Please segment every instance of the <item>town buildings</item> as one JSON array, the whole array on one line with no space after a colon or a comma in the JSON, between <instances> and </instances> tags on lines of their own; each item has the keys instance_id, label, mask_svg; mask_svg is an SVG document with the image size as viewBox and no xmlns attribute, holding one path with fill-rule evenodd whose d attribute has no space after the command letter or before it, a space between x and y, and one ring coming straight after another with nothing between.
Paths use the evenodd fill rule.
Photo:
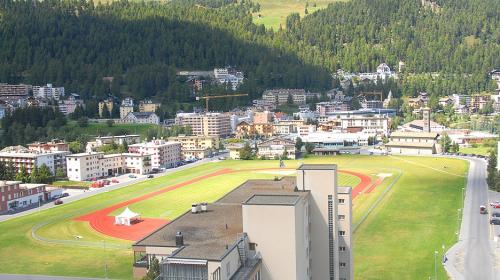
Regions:
<instances>
[{"instance_id":1,"label":"town buildings","mask_svg":"<svg viewBox=\"0 0 500 280\"><path fill-rule=\"evenodd\" d=\"M232 67L228 67L224 68L215 68L213 71L214 78L216 82L216 83L229 86L232 90L237 90L239 86L243 83L244 79L244 75L243 72L239 71Z\"/></svg>"},{"instance_id":2,"label":"town buildings","mask_svg":"<svg viewBox=\"0 0 500 280\"><path fill-rule=\"evenodd\" d=\"M261 98L265 101L270 102L274 102L277 106L286 104L290 95L293 103L293 104L298 105L302 105L306 104L306 93L304 89L273 89L269 90L265 90Z\"/></svg>"},{"instance_id":3,"label":"town buildings","mask_svg":"<svg viewBox=\"0 0 500 280\"><path fill-rule=\"evenodd\" d=\"M305 143L313 143L315 147L314 153L318 155L326 155L342 153L346 152L353 153L359 153L360 147L369 145L369 136L375 137L374 135L360 132L354 133L326 132L317 132L302 137L302 141Z\"/></svg>"},{"instance_id":4,"label":"town buildings","mask_svg":"<svg viewBox=\"0 0 500 280\"><path fill-rule=\"evenodd\" d=\"M36 150L29 149L22 146L15 146L7 147L0 151L0 161L15 168L16 172L20 172L21 168L24 166L29 174L35 166L39 168L43 165L47 166L53 175L58 170L66 170L66 162L65 157L71 152L67 151L47 151L42 147L38 145L31 146Z\"/></svg>"},{"instance_id":5,"label":"town buildings","mask_svg":"<svg viewBox=\"0 0 500 280\"><path fill-rule=\"evenodd\" d=\"M151 155L151 164L152 168L170 168L178 166L181 160L181 143L177 142L173 142L167 141L160 139L156 139L149 142L135 144L129 145L129 152L132 153L144 155Z\"/></svg>"},{"instance_id":6,"label":"town buildings","mask_svg":"<svg viewBox=\"0 0 500 280\"><path fill-rule=\"evenodd\" d=\"M86 152L88 153L97 151L102 146L111 144L122 145L126 144L129 145L133 144L140 143L141 140L140 135L134 135L136 134L132 135L128 135L106 136L101 136L97 137L92 141L87 142L86 148Z\"/></svg>"},{"instance_id":7,"label":"town buildings","mask_svg":"<svg viewBox=\"0 0 500 280\"><path fill-rule=\"evenodd\" d=\"M69 146L65 141L56 139L48 142L35 142L27 145L28 150L42 153L59 152L68 152L69 150Z\"/></svg>"},{"instance_id":8,"label":"town buildings","mask_svg":"<svg viewBox=\"0 0 500 280\"><path fill-rule=\"evenodd\" d=\"M59 109L63 114L68 115L73 113L78 106L85 107L84 101L80 99L80 96L76 94L70 94L68 98L64 100L59 100L59 104L58 105Z\"/></svg>"},{"instance_id":9,"label":"town buildings","mask_svg":"<svg viewBox=\"0 0 500 280\"><path fill-rule=\"evenodd\" d=\"M396 131L391 133L390 137L390 141L385 145L387 149L391 154L420 155L429 155L438 153L441 151L439 146L438 141L439 134L435 132L400 132Z\"/></svg>"},{"instance_id":10,"label":"town buildings","mask_svg":"<svg viewBox=\"0 0 500 280\"><path fill-rule=\"evenodd\" d=\"M258 150L257 155L259 158L272 159L295 159L296 150L294 141L282 138L276 137L268 140L263 141L257 145Z\"/></svg>"},{"instance_id":11,"label":"town buildings","mask_svg":"<svg viewBox=\"0 0 500 280\"><path fill-rule=\"evenodd\" d=\"M150 112L154 113L159 109L161 105L160 103L156 103L150 100L144 100L139 102L139 112Z\"/></svg>"},{"instance_id":12,"label":"town buildings","mask_svg":"<svg viewBox=\"0 0 500 280\"><path fill-rule=\"evenodd\" d=\"M274 132L274 124L270 123L249 123L245 121L242 121L237 125L235 133L236 137L237 138L241 139L246 138L263 137L267 138L273 136Z\"/></svg>"},{"instance_id":13,"label":"town buildings","mask_svg":"<svg viewBox=\"0 0 500 280\"><path fill-rule=\"evenodd\" d=\"M151 155L147 154L130 153L114 154L105 154L101 152L97 153L82 153L69 155L66 157L67 163L67 176L70 181L85 181L123 173L146 174L152 171L151 160Z\"/></svg>"},{"instance_id":14,"label":"town buildings","mask_svg":"<svg viewBox=\"0 0 500 280\"><path fill-rule=\"evenodd\" d=\"M351 215L352 217L352 198L350 188L337 186L337 166L324 164L308 164L299 166L296 178L286 177L279 180L252 180L248 181L214 203L194 204L192 210L133 244L134 258L133 270L135 278L144 276L154 257L160 260L160 280L175 279L237 279L244 280L267 279L285 279L289 280L318 279L353 280Z\"/></svg>"},{"instance_id":15,"label":"town buildings","mask_svg":"<svg viewBox=\"0 0 500 280\"><path fill-rule=\"evenodd\" d=\"M128 98L123 99L120 108L120 118L123 119L129 114L129 113L134 112L134 102L132 98L126 97Z\"/></svg>"},{"instance_id":16,"label":"town buildings","mask_svg":"<svg viewBox=\"0 0 500 280\"><path fill-rule=\"evenodd\" d=\"M335 112L342 111L348 111L350 108L349 104L341 101L332 101L328 102L320 102L316 104L316 111L318 112L320 116L325 116L330 115Z\"/></svg>"},{"instance_id":17,"label":"town buildings","mask_svg":"<svg viewBox=\"0 0 500 280\"><path fill-rule=\"evenodd\" d=\"M341 128L342 132L361 132L369 134L374 134L382 136L382 135L387 136L389 132L390 124L390 120L388 116L382 115L365 116L361 115L348 116L350 117L345 116L340 118Z\"/></svg>"},{"instance_id":18,"label":"town buildings","mask_svg":"<svg viewBox=\"0 0 500 280\"><path fill-rule=\"evenodd\" d=\"M64 87L55 87L54 88L52 84L48 84L45 86L33 86L33 96L38 99L49 99L60 100L62 96L63 98L65 95L65 91Z\"/></svg>"},{"instance_id":19,"label":"town buildings","mask_svg":"<svg viewBox=\"0 0 500 280\"><path fill-rule=\"evenodd\" d=\"M183 126L189 126L192 130L192 134L197 135L212 136L225 137L231 135L232 131L231 126L230 116L226 114L220 113L180 113L176 115L175 124Z\"/></svg>"},{"instance_id":20,"label":"town buildings","mask_svg":"<svg viewBox=\"0 0 500 280\"><path fill-rule=\"evenodd\" d=\"M45 193L46 184L24 184L19 181L8 181L0 180L0 213L12 210L16 210L20 208L28 207L33 205L43 203L45 200L50 199L50 195L47 197Z\"/></svg>"},{"instance_id":21,"label":"town buildings","mask_svg":"<svg viewBox=\"0 0 500 280\"><path fill-rule=\"evenodd\" d=\"M183 159L201 159L213 155L213 153L219 149L219 138L217 137L206 136L196 135L179 135L176 137L169 137L168 141L181 143L181 151Z\"/></svg>"},{"instance_id":22,"label":"town buildings","mask_svg":"<svg viewBox=\"0 0 500 280\"><path fill-rule=\"evenodd\" d=\"M160 121L159 117L154 113L150 112L129 112L125 117L120 120L121 123L125 123L144 124L154 124L159 125Z\"/></svg>"},{"instance_id":23,"label":"town buildings","mask_svg":"<svg viewBox=\"0 0 500 280\"><path fill-rule=\"evenodd\" d=\"M107 100L100 101L98 104L98 112L100 117L103 118L109 118L113 109L114 103L112 99L105 99ZM105 107L108 114L107 116L104 116L105 109Z\"/></svg>"}]
</instances>

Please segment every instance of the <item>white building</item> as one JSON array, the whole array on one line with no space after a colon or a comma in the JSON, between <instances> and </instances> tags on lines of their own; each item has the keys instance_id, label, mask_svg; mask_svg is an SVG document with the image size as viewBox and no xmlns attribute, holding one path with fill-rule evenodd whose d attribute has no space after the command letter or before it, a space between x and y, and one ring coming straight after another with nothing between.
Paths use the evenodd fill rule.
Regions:
<instances>
[{"instance_id":1,"label":"white building","mask_svg":"<svg viewBox=\"0 0 500 280\"><path fill-rule=\"evenodd\" d=\"M362 132L368 134L384 135L387 136L389 131L389 117L384 115L366 116L360 115L356 116L344 116L340 118L342 132Z\"/></svg>"},{"instance_id":2,"label":"white building","mask_svg":"<svg viewBox=\"0 0 500 280\"><path fill-rule=\"evenodd\" d=\"M54 88L52 84L48 84L45 86L34 86L33 89L33 95L35 98L52 99L58 100L65 95L65 91L64 87L55 87Z\"/></svg>"},{"instance_id":3,"label":"white building","mask_svg":"<svg viewBox=\"0 0 500 280\"><path fill-rule=\"evenodd\" d=\"M295 159L296 148L295 147L295 142L287 139L279 138L273 138L262 142L257 145L258 149L257 156L268 159L272 159L283 158L285 154L288 159Z\"/></svg>"},{"instance_id":4,"label":"white building","mask_svg":"<svg viewBox=\"0 0 500 280\"><path fill-rule=\"evenodd\" d=\"M239 71L234 70L236 69L230 68L215 68L213 72L214 73L215 81L220 84L230 86L232 90L236 90L242 84L244 80L244 76L243 72Z\"/></svg>"},{"instance_id":5,"label":"white building","mask_svg":"<svg viewBox=\"0 0 500 280\"><path fill-rule=\"evenodd\" d=\"M129 152L137 154L151 155L151 164L152 168L170 168L178 166L182 158L182 148L181 143L177 142L170 142L163 140L154 140L149 142L130 145L129 148Z\"/></svg>"},{"instance_id":6,"label":"white building","mask_svg":"<svg viewBox=\"0 0 500 280\"><path fill-rule=\"evenodd\" d=\"M330 149L332 150L339 151L345 148L351 149L352 148L357 148L368 145L368 139L370 136L374 136L374 134L360 133L349 133L327 132L319 132L315 133L312 133L301 138L304 143L313 143L316 148Z\"/></svg>"},{"instance_id":7,"label":"white building","mask_svg":"<svg viewBox=\"0 0 500 280\"><path fill-rule=\"evenodd\" d=\"M125 117L120 120L121 123L125 123L144 124L154 124L159 125L160 121L159 117L154 113L150 112L129 112Z\"/></svg>"},{"instance_id":8,"label":"white building","mask_svg":"<svg viewBox=\"0 0 500 280\"><path fill-rule=\"evenodd\" d=\"M229 115L221 113L206 113L202 114L196 113L177 113L175 120L175 124L182 126L188 126L192 129L192 134L197 135L212 136L225 137L231 135L232 131L231 126L231 118Z\"/></svg>"},{"instance_id":9,"label":"white building","mask_svg":"<svg viewBox=\"0 0 500 280\"><path fill-rule=\"evenodd\" d=\"M119 145L124 145L125 143L128 145L139 143L140 143L141 140L140 135L134 135L136 134L132 135L128 135L106 136L102 136L96 137L94 141L91 141L87 142L86 148L86 152L88 153L97 151L99 147L101 147L104 145L114 144Z\"/></svg>"},{"instance_id":10,"label":"white building","mask_svg":"<svg viewBox=\"0 0 500 280\"><path fill-rule=\"evenodd\" d=\"M435 154L440 152L440 147L438 141L439 134L434 132L393 132L390 136L390 142L385 145L391 154L422 155L430 155Z\"/></svg>"},{"instance_id":11,"label":"white building","mask_svg":"<svg viewBox=\"0 0 500 280\"><path fill-rule=\"evenodd\" d=\"M67 151L61 151L53 152L49 151L45 152L30 150L22 146L11 146L4 149L0 151L0 162L3 162L8 165L11 163L16 170L16 173L20 171L22 166L24 166L29 174L36 165L39 169L43 165L47 166L53 175L59 169L66 170L66 162L65 157L71 152Z\"/></svg>"},{"instance_id":12,"label":"white building","mask_svg":"<svg viewBox=\"0 0 500 280\"><path fill-rule=\"evenodd\" d=\"M151 172L151 156L149 155L134 154L130 153L117 154L91 153L81 153L67 156L67 175L69 180L74 181L82 181L100 178L124 173L145 174Z\"/></svg>"}]
</instances>

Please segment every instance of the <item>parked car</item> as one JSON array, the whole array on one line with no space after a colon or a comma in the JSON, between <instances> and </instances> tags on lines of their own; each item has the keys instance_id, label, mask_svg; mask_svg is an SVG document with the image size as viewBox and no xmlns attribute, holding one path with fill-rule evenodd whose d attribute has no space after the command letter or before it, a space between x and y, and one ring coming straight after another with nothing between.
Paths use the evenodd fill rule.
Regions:
<instances>
[{"instance_id":1,"label":"parked car","mask_svg":"<svg viewBox=\"0 0 500 280\"><path fill-rule=\"evenodd\" d=\"M495 225L500 225L500 219L493 218L490 220L490 224Z\"/></svg>"},{"instance_id":2,"label":"parked car","mask_svg":"<svg viewBox=\"0 0 500 280\"><path fill-rule=\"evenodd\" d=\"M131 174L127 177L132 178L137 178L137 176L132 174Z\"/></svg>"},{"instance_id":3,"label":"parked car","mask_svg":"<svg viewBox=\"0 0 500 280\"><path fill-rule=\"evenodd\" d=\"M496 217L500 218L500 212L493 212L492 215L492 217Z\"/></svg>"},{"instance_id":4,"label":"parked car","mask_svg":"<svg viewBox=\"0 0 500 280\"><path fill-rule=\"evenodd\" d=\"M111 182L114 183L118 183L120 182L116 179L112 179Z\"/></svg>"},{"instance_id":5,"label":"parked car","mask_svg":"<svg viewBox=\"0 0 500 280\"><path fill-rule=\"evenodd\" d=\"M106 185L110 185L111 182L108 180L103 180L103 184Z\"/></svg>"},{"instance_id":6,"label":"parked car","mask_svg":"<svg viewBox=\"0 0 500 280\"><path fill-rule=\"evenodd\" d=\"M220 157L217 159L221 160L225 160L225 157Z\"/></svg>"},{"instance_id":7,"label":"parked car","mask_svg":"<svg viewBox=\"0 0 500 280\"><path fill-rule=\"evenodd\" d=\"M155 177L151 174L147 175L147 178L153 178Z\"/></svg>"},{"instance_id":8,"label":"parked car","mask_svg":"<svg viewBox=\"0 0 500 280\"><path fill-rule=\"evenodd\" d=\"M54 201L54 205L59 205L63 204L63 201L60 199L58 199Z\"/></svg>"},{"instance_id":9,"label":"parked car","mask_svg":"<svg viewBox=\"0 0 500 280\"><path fill-rule=\"evenodd\" d=\"M500 204L496 204L492 207L496 209L500 208Z\"/></svg>"},{"instance_id":10,"label":"parked car","mask_svg":"<svg viewBox=\"0 0 500 280\"><path fill-rule=\"evenodd\" d=\"M64 193L60 196L63 197L68 197L69 195L69 193Z\"/></svg>"},{"instance_id":11,"label":"parked car","mask_svg":"<svg viewBox=\"0 0 500 280\"><path fill-rule=\"evenodd\" d=\"M500 204L500 201L496 201L494 202L490 202L490 206L495 207L495 206Z\"/></svg>"},{"instance_id":12,"label":"parked car","mask_svg":"<svg viewBox=\"0 0 500 280\"><path fill-rule=\"evenodd\" d=\"M480 214L487 214L488 212L486 206L482 205L480 207Z\"/></svg>"}]
</instances>

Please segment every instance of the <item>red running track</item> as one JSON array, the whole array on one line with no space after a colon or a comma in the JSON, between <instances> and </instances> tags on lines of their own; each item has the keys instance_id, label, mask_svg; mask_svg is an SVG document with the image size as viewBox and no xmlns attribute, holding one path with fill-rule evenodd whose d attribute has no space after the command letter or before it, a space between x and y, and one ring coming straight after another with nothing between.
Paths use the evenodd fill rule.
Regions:
<instances>
[{"instance_id":1,"label":"red running track","mask_svg":"<svg viewBox=\"0 0 500 280\"><path fill-rule=\"evenodd\" d=\"M139 240L150 233L169 222L169 220L153 218L141 218L141 221L130 226L114 225L114 216L108 215L118 209L132 204L182 187L206 179L217 176L231 173L264 170L272 170L278 168L268 168L266 169L238 170L224 169L201 176L168 187L151 193L128 200L94 212L75 218L78 221L87 221L92 228L98 232L113 237L126 240L135 241ZM355 176L361 179L361 182L352 189L352 197L353 199L360 193L364 191L370 186L370 192L377 184L371 184L371 178L364 174L346 170L339 170L339 172Z\"/></svg>"}]
</instances>

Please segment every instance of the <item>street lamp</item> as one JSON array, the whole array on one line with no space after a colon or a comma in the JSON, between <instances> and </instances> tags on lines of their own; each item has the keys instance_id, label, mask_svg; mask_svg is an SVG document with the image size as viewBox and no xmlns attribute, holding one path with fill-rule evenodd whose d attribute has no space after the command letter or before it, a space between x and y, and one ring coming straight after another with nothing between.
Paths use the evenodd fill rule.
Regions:
<instances>
[{"instance_id":1,"label":"street lamp","mask_svg":"<svg viewBox=\"0 0 500 280\"><path fill-rule=\"evenodd\" d=\"M436 251L438 250L434 251L434 259L435 271L435 275L434 279L436 280L438 279L437 276L437 259L438 251Z\"/></svg>"},{"instance_id":2,"label":"street lamp","mask_svg":"<svg viewBox=\"0 0 500 280\"><path fill-rule=\"evenodd\" d=\"M463 210L459 208L458 210L457 208L457 241L459 240L460 228L460 218L461 210Z\"/></svg>"},{"instance_id":3,"label":"street lamp","mask_svg":"<svg viewBox=\"0 0 500 280\"><path fill-rule=\"evenodd\" d=\"M104 265L105 279L108 279L108 272L107 261L106 246L106 242L105 240L101 241L103 242L104 258Z\"/></svg>"}]
</instances>

